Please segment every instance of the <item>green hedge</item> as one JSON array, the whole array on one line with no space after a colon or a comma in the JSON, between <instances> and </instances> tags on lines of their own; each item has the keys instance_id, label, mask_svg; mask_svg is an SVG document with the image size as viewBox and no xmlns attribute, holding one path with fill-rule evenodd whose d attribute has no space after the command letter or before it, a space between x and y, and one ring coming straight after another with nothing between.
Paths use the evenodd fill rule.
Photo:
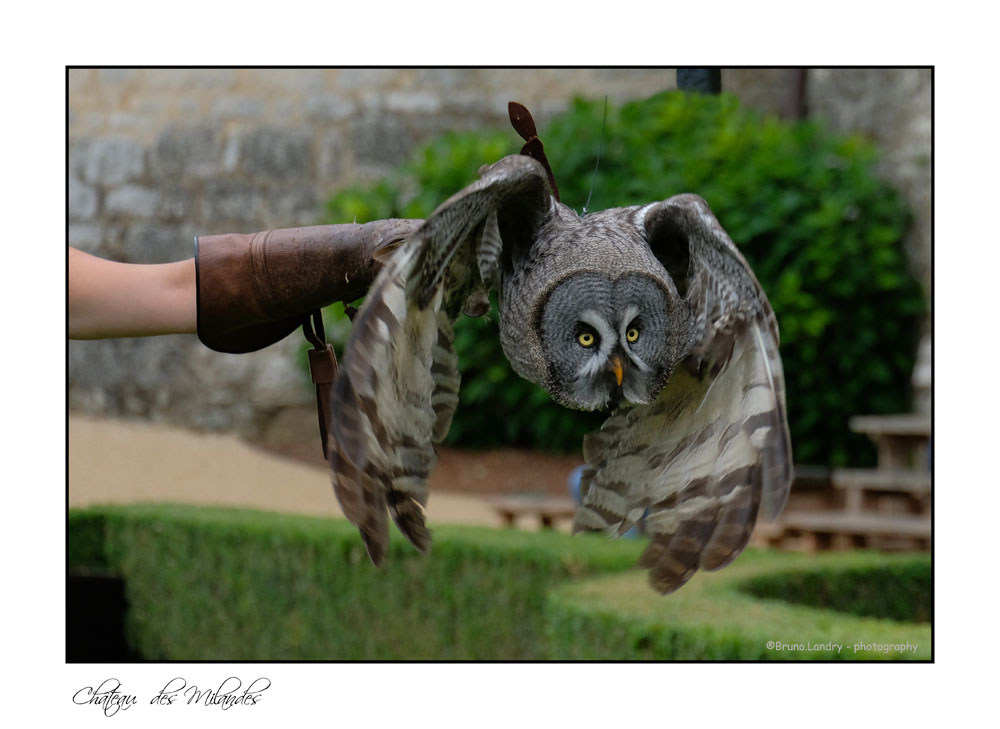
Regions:
<instances>
[{"instance_id":1,"label":"green hedge","mask_svg":"<svg viewBox=\"0 0 1000 729\"><path fill-rule=\"evenodd\" d=\"M748 550L731 565L720 572L698 574L678 592L664 599L652 594L641 575L629 573L565 584L552 593L548 612L547 635L554 659L742 660L783 660L806 659L841 660L928 660L931 655L931 624L852 615L833 610L825 597L833 586L846 587L857 599L850 606L868 614L878 613L887 595L860 596L848 576L870 585L878 574L923 574L919 587L912 585L902 599L912 601L910 615L929 615L932 598L928 555L889 555L874 553L827 553L815 556ZM763 599L752 594L766 581L775 587L773 597ZM803 605L778 598L785 581L792 586L792 596ZM898 586L891 580L883 588L889 594ZM809 596L801 590L805 584L818 590Z\"/></svg>"},{"instance_id":2,"label":"green hedge","mask_svg":"<svg viewBox=\"0 0 1000 729\"><path fill-rule=\"evenodd\" d=\"M344 521L245 511L173 506L129 506L70 512L70 567L76 570L109 569L123 577L130 609L126 628L132 647L149 660L486 659L544 658L548 652L543 640L545 594L552 584L570 577L625 569L637 559L639 545L625 541L609 544L601 536L569 540L565 535L441 526L435 529L431 555L423 557L395 533L388 561L382 569L371 566L355 528Z\"/></svg>"},{"instance_id":3,"label":"green hedge","mask_svg":"<svg viewBox=\"0 0 1000 729\"><path fill-rule=\"evenodd\" d=\"M921 587L908 589L905 599L924 606L912 614L929 614L929 579L916 576L930 558L863 554L829 555L813 558L750 550L722 572L700 574L674 595L661 598L646 586L644 573L631 569L643 544L638 540L607 541L603 536L445 526L435 528L433 552L424 558L395 534L387 565L376 569L368 562L355 529L344 521L237 510L164 505L137 505L73 510L69 518L69 566L72 574L108 574L123 578L129 606L126 628L131 649L150 660L285 660L508 659L779 658L830 657L822 652L766 651L765 640L913 642L920 646L916 653L899 656L871 653L832 656L843 658L928 657L930 626L854 616L751 595L770 574L780 573L802 593L809 581L800 577L818 571L835 576L838 570L885 570L910 574Z\"/></svg>"},{"instance_id":4,"label":"green hedge","mask_svg":"<svg viewBox=\"0 0 1000 729\"><path fill-rule=\"evenodd\" d=\"M763 116L740 105L736 97L669 92L619 106L610 104L605 124L603 101L579 101L539 129L564 202L580 212L594 187L589 210L653 202L681 192L696 192L705 198L750 262L775 308L781 329L791 433L797 462L834 466L874 464L875 452L867 438L850 432L846 422L854 414L908 411L910 384L920 320L927 308L900 244L910 217L899 195L875 175L876 150L861 137L838 135L811 121L789 122ZM495 321L461 320L456 328L456 344L464 384L449 441L469 446L518 445L577 452L582 434L598 427L601 417L561 409L536 387L518 378L507 364L498 341ZM510 130L447 135L418 150L411 162L377 185L351 187L331 196L326 209L327 222L364 221L393 216L426 217L437 205L475 179L480 166L517 150L521 140ZM593 174L605 134L596 181Z\"/></svg>"},{"instance_id":5,"label":"green hedge","mask_svg":"<svg viewBox=\"0 0 1000 729\"><path fill-rule=\"evenodd\" d=\"M845 569L841 561L804 571L779 571L751 579L743 587L748 593L757 597L782 600L786 602L828 608L839 612L906 622L930 622L932 618L932 602L928 593L931 582L931 565L929 560L921 558L884 564L868 565Z\"/></svg>"}]
</instances>

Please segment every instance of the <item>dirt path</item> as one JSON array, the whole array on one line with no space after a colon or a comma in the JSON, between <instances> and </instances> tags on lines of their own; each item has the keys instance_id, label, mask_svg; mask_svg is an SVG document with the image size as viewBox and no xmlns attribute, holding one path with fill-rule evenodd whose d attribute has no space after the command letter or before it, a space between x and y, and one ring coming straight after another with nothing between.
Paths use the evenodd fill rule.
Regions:
<instances>
[{"instance_id":1,"label":"dirt path","mask_svg":"<svg viewBox=\"0 0 1000 729\"><path fill-rule=\"evenodd\" d=\"M313 461L291 459L265 452L232 435L193 432L148 422L105 419L73 414L69 418L69 505L73 507L104 503L171 502L242 507L325 516L342 516L331 489L326 468L318 458ZM431 493L428 509L428 523L459 523L500 527L501 522L486 500L490 494L527 490L566 495L566 477L578 460L514 451L497 451L472 454L444 449L430 483Z\"/></svg>"}]
</instances>

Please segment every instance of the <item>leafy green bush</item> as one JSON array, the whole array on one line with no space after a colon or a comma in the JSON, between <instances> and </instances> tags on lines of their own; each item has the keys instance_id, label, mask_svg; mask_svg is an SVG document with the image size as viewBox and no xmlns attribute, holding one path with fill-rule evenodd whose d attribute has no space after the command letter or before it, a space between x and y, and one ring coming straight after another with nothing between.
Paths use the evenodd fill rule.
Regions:
<instances>
[{"instance_id":1,"label":"leafy green bush","mask_svg":"<svg viewBox=\"0 0 1000 729\"><path fill-rule=\"evenodd\" d=\"M648 587L645 572L631 569L643 545L637 540L609 541L602 536L445 526L437 527L430 556L420 555L394 533L388 561L379 569L369 563L355 528L345 521L241 510L164 505L132 505L71 510L68 531L70 574L122 578L128 603L126 626L130 648L147 660L417 660L595 659L928 658L931 626L835 612L822 595L831 586L854 594L876 574L887 576L879 601L913 602L913 614L929 614L930 588L929 555L831 554L810 556L749 549L724 571L699 573L679 591L663 598ZM766 583L790 586L788 600L753 595ZM909 641L917 650L853 650L854 642L898 645ZM767 640L808 644L806 648L767 648ZM824 646L831 641L853 646L838 653ZM77 615L94 607L79 602L68 606Z\"/></svg>"},{"instance_id":2,"label":"leafy green bush","mask_svg":"<svg viewBox=\"0 0 1000 729\"><path fill-rule=\"evenodd\" d=\"M922 294L907 266L900 244L909 216L898 194L874 175L875 151L864 139L828 133L816 122L783 122L742 108L732 95L710 96L668 92L608 109L602 152L589 210L645 203L687 191L704 197L751 264L774 306L781 328L792 438L797 462L835 465L871 463L875 454L867 440L848 431L847 420L854 414L906 411L920 317L926 312ZM456 342L465 383L451 438L466 446L514 444L561 450L577 450L580 435L598 426L601 417L560 409L535 387L519 379L505 362L493 323L465 319L458 325ZM391 217L426 217L438 204L474 179L479 167L517 150L520 140L510 131L478 134L450 134L420 150L396 175L372 187L353 187L333 195L326 208L330 223ZM578 101L540 130L564 202L580 211L590 195L602 132L603 102Z\"/></svg>"}]
</instances>

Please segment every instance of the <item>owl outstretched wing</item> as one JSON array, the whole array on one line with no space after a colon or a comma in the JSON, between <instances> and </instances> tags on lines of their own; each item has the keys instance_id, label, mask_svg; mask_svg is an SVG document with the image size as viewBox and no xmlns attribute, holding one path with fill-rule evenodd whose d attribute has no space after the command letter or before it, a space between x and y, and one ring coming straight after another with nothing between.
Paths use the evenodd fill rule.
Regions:
<instances>
[{"instance_id":1,"label":"owl outstretched wing","mask_svg":"<svg viewBox=\"0 0 1000 729\"><path fill-rule=\"evenodd\" d=\"M329 451L333 487L346 517L359 528L371 560L378 565L384 560L389 540L387 512L401 531L422 552L430 547L430 535L425 525L424 510L428 497L427 478L436 461L434 446L446 436L458 399L459 378L451 324L463 308L472 315L483 314L488 307L487 291L499 281L499 270L512 247L531 245L536 227L551 209L552 201L546 170L537 160L515 154L481 170L481 178L443 203L408 240L392 253L373 284L357 317L334 388Z\"/></svg>"},{"instance_id":2,"label":"owl outstretched wing","mask_svg":"<svg viewBox=\"0 0 1000 729\"><path fill-rule=\"evenodd\" d=\"M633 221L669 273L691 311L693 324L684 357L655 401L616 412L583 443L588 468L581 483L583 498L574 520L574 530L604 530L618 536L642 520L651 540L640 559L654 588L665 594L680 588L699 568L716 569L727 564L745 548L760 510L768 520L777 516L785 505L792 478L791 448L786 417L783 370L778 348L779 332L773 311L753 272L703 200L695 195L679 195L661 202L633 209Z\"/></svg>"}]
</instances>

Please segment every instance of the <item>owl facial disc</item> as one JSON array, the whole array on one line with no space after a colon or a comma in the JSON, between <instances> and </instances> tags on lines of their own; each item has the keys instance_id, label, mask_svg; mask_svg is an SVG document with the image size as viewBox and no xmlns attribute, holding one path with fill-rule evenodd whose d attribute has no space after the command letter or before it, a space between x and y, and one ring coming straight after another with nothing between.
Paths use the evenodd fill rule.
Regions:
<instances>
[{"instance_id":1,"label":"owl facial disc","mask_svg":"<svg viewBox=\"0 0 1000 729\"><path fill-rule=\"evenodd\" d=\"M615 408L623 402L637 404L649 402L663 386L671 368L666 340L669 334L666 297L661 287L653 280L640 274L630 274L614 277L598 272L579 272L568 276L554 287L543 308L540 320L541 335L548 366L548 389L560 404L584 410Z\"/></svg>"}]
</instances>

